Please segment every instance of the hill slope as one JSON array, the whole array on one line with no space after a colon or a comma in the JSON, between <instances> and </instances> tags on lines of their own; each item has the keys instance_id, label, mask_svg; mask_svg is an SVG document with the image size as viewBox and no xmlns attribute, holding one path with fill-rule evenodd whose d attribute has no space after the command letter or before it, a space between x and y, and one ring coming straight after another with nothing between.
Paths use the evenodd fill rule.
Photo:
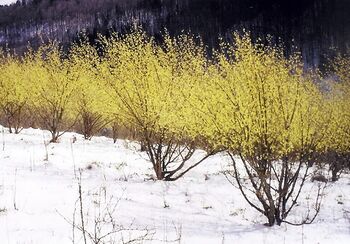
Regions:
<instances>
[{"instance_id":1,"label":"hill slope","mask_svg":"<svg viewBox=\"0 0 350 244\"><path fill-rule=\"evenodd\" d=\"M77 38L77 33L84 30L94 38L98 32L106 34L112 31L124 32L136 23L143 25L148 32L156 36L166 28L172 34L177 34L184 30L201 35L207 45L211 47L217 46L219 36L230 39L230 33L234 30L245 28L251 31L256 38L261 37L265 38L267 34L280 38L286 45L287 53L295 45L302 51L307 62L311 64L317 64L322 61L323 56L330 53L330 48L336 47L341 51L346 50L350 42L350 2L346 0L312 0L302 1L258 0L154 0L23 0L11 6L0 7L0 46L14 47L20 50L27 46L29 40L34 47L43 40L54 39L67 44Z\"/></svg>"}]
</instances>

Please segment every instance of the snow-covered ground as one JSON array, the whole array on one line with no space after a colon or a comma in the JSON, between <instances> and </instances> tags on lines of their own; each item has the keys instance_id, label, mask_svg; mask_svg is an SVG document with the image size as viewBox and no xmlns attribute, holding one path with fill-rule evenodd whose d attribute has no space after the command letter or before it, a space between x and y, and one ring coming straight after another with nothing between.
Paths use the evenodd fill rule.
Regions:
<instances>
[{"instance_id":1,"label":"snow-covered ground","mask_svg":"<svg viewBox=\"0 0 350 244\"><path fill-rule=\"evenodd\" d=\"M181 243L293 243L350 243L350 208L350 176L345 174L338 182L328 184L324 201L319 215L313 224L302 226L281 225L270 228L263 225L265 218L248 206L238 190L229 183L221 172L227 165L228 161L225 155L216 155L176 182L162 182L150 180L153 172L145 154L139 152L137 143L119 140L115 145L110 138L96 137L89 141L84 140L80 134L68 133L63 136L60 143L45 146L44 142L49 140L49 133L38 129L25 129L18 135L9 134L6 129L0 135L0 244L12 243L57 244L72 243L72 224L74 210L79 211L78 176L81 168L81 178L83 205L88 231L93 232L93 221L97 215L96 208L103 212L107 203L111 208L118 202L116 210L111 212L115 221L129 230L122 232L126 235L139 235L145 227L153 234L146 243L166 243L181 237ZM305 213L297 209L291 214L291 218L299 218ZM78 230L74 234L75 243L84 243ZM306 204L308 196L307 192L300 199L301 204ZM76 213L75 223L80 223L79 214ZM105 226L101 233L107 233L109 227ZM77 138L76 143L71 143L74 134ZM313 189L310 181L305 189Z\"/></svg>"},{"instance_id":2,"label":"snow-covered ground","mask_svg":"<svg viewBox=\"0 0 350 244\"><path fill-rule=\"evenodd\" d=\"M16 2L16 0L0 0L0 5L8 5Z\"/></svg>"}]
</instances>

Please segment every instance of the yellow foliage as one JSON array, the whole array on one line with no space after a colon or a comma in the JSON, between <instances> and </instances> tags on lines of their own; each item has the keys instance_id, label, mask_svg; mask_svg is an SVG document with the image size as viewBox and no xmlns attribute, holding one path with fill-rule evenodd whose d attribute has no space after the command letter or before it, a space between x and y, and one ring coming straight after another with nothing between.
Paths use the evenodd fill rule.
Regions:
<instances>
[{"instance_id":1,"label":"yellow foliage","mask_svg":"<svg viewBox=\"0 0 350 244\"><path fill-rule=\"evenodd\" d=\"M24 71L24 67L20 60L12 55L8 55L3 63L0 64L1 68L0 79L0 85L1 89L0 94L0 100L1 106L5 106L10 104L19 105L25 103L30 95L29 89L27 91L28 84L28 80Z\"/></svg>"},{"instance_id":2,"label":"yellow foliage","mask_svg":"<svg viewBox=\"0 0 350 244\"><path fill-rule=\"evenodd\" d=\"M224 51L217 53L218 64L211 71L211 77L200 90L209 92L203 96L198 91L196 100L200 102L195 106L204 108L203 116L207 116L204 122L208 125L206 129L207 137L220 146L225 146L236 152L248 157L262 156L267 160L273 160L290 155L299 150L311 150L320 144L325 133L324 126L319 120L322 115L322 95L308 75L304 74L302 65L297 54L287 60L278 48L266 47L253 43L247 34L242 37L235 35L235 46L221 44Z\"/></svg>"},{"instance_id":3,"label":"yellow foliage","mask_svg":"<svg viewBox=\"0 0 350 244\"><path fill-rule=\"evenodd\" d=\"M334 115L331 125L333 126L328 137L328 145L330 149L342 153L346 153L350 152L350 56L348 55L341 56L339 55L333 60L332 67L332 71L336 77L337 81L333 85L331 100L331 104Z\"/></svg>"},{"instance_id":4,"label":"yellow foliage","mask_svg":"<svg viewBox=\"0 0 350 244\"><path fill-rule=\"evenodd\" d=\"M31 85L30 96L30 104L32 108L36 113L36 117L42 127L49 130L52 134L52 142L56 142L59 136L65 131L71 127L77 116L76 105L73 98L76 94L78 86L77 82L79 75L74 72L69 59L63 57L63 52L57 43L51 43L40 47L37 51L31 50L27 53L25 63L27 78Z\"/></svg>"},{"instance_id":5,"label":"yellow foliage","mask_svg":"<svg viewBox=\"0 0 350 244\"><path fill-rule=\"evenodd\" d=\"M65 121L73 122L81 111L102 115L106 121L119 124L142 133L146 130L156 133L165 133L179 138L198 142L202 140L213 147L224 148L249 156L258 155L273 160L299 152L308 153L333 147L349 148L350 95L349 58L338 58L334 65L336 74L342 82L334 87L333 97L326 97L313 81L319 78L317 72L305 71L298 53L286 59L280 49L253 43L248 34L241 36L234 34L235 45L222 43L219 51L214 51L214 57L209 59L202 43L193 37L184 34L174 38L167 34L163 35L163 43L159 44L140 29L135 29L132 33L122 36L116 34L108 39L100 36L101 54L83 38L80 44L74 44L66 56L55 42L44 46L35 51L29 50L22 59L0 52L0 90L1 106L25 103L37 112L42 119L52 116L60 125Z\"/></svg>"},{"instance_id":6,"label":"yellow foliage","mask_svg":"<svg viewBox=\"0 0 350 244\"><path fill-rule=\"evenodd\" d=\"M85 111L91 113L91 114L100 113L101 104L104 100L105 93L100 81L98 72L97 67L100 61L97 51L94 47L89 44L86 37L81 39L79 44L75 44L71 47L69 57L69 62L71 75L76 78L75 82L76 89L72 98L76 107L74 109L81 112Z\"/></svg>"},{"instance_id":7,"label":"yellow foliage","mask_svg":"<svg viewBox=\"0 0 350 244\"><path fill-rule=\"evenodd\" d=\"M10 54L0 53L0 97L0 107L6 118L8 128L12 132L12 127L14 127L16 133L20 132L20 128L22 121L22 117L28 108L28 102L31 96L31 87L26 70L26 66L21 58L15 56Z\"/></svg>"},{"instance_id":8,"label":"yellow foliage","mask_svg":"<svg viewBox=\"0 0 350 244\"><path fill-rule=\"evenodd\" d=\"M147 37L145 33L139 30L135 30L134 32L122 38L115 36L110 40L103 39L105 55L101 63L99 73L106 83L106 90L109 95L109 99L105 103L105 111L110 117L115 118L122 124L127 127L138 128L139 131L150 130L156 133L160 132L175 133L179 136L184 133L184 129L185 125L184 120L191 119L191 114L184 115L184 108L187 102L187 97L191 94L183 92L195 84L195 80L201 79L203 71L203 64L205 63L204 54L202 47L195 45L194 40L186 35L181 36L177 39L173 39L166 35L165 36L164 46L156 45L155 41L151 38Z\"/></svg>"}]
</instances>

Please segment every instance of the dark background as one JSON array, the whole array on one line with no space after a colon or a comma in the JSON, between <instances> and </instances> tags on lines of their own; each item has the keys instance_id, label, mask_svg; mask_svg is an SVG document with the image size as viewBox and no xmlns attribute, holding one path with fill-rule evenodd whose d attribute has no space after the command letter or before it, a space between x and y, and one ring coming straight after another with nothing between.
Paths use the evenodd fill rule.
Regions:
<instances>
[{"instance_id":1,"label":"dark background","mask_svg":"<svg viewBox=\"0 0 350 244\"><path fill-rule=\"evenodd\" d=\"M147 32L158 37L165 27L172 35L180 34L183 30L201 36L208 48L217 47L219 36L229 40L233 30L249 30L254 38L260 37L264 39L267 35L272 35L275 42L283 42L287 54L295 49L301 51L305 62L310 66L317 66L323 63L326 58L337 52L345 52L350 47L350 0L296 0L292 1L272 0L20 0L16 4L0 7L0 46L7 46L16 49L19 53L25 49L29 41L34 47L40 44L42 40L55 39L66 45L77 38L77 33L83 30L87 31L92 39L99 33L107 35L113 31L126 32L136 23L141 24Z\"/></svg>"}]
</instances>

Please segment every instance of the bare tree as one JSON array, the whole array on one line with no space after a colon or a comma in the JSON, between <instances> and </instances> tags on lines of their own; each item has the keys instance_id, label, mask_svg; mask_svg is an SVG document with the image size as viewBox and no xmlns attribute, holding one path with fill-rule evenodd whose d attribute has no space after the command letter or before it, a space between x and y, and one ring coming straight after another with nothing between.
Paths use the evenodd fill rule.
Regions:
<instances>
[{"instance_id":1,"label":"bare tree","mask_svg":"<svg viewBox=\"0 0 350 244\"><path fill-rule=\"evenodd\" d=\"M155 231L145 228L141 229L133 226L133 223L126 227L118 223L116 216L117 207L122 198L114 199L114 196L109 196L105 187L100 187L96 194L92 194L96 197L92 200L94 205L93 209L85 207L85 204L90 203L86 200L90 200L84 193L82 183L82 170L78 177L78 198L76 201L72 219L67 218L59 213L72 227L72 244L77 243L78 237L82 240L84 244L90 243L93 244L121 244L142 243L146 240L152 240Z\"/></svg>"},{"instance_id":2,"label":"bare tree","mask_svg":"<svg viewBox=\"0 0 350 244\"><path fill-rule=\"evenodd\" d=\"M283 222L294 225L310 224L314 221L320 210L323 193L326 183L322 184L318 184L315 201L313 214L308 211L307 216L300 223L293 223L286 220L287 216L291 211L297 205L300 194L309 174L308 160L309 155L304 155L297 162L287 157L280 161L272 161L250 158L249 161L243 156L239 154L238 158L229 153L232 163L233 171L226 171L225 175L231 184L237 185L246 201L255 209L264 215L268 220L268 225L271 226L275 224L279 225ZM244 173L242 174L242 168Z\"/></svg>"},{"instance_id":3,"label":"bare tree","mask_svg":"<svg viewBox=\"0 0 350 244\"><path fill-rule=\"evenodd\" d=\"M86 110L83 104L79 112L80 123L79 129L82 133L84 137L84 139L89 140L99 131L107 124L103 119L102 115L88 111L87 108Z\"/></svg>"},{"instance_id":4,"label":"bare tree","mask_svg":"<svg viewBox=\"0 0 350 244\"><path fill-rule=\"evenodd\" d=\"M185 174L208 158L220 151L218 149L206 148L206 153L198 160L191 162L190 161L196 150L200 147L200 142L193 140L180 140L176 135L168 135L166 129L158 133L148 129L144 129L142 135L141 144L144 150L147 154L152 165L158 180L174 181L185 175Z\"/></svg>"},{"instance_id":5,"label":"bare tree","mask_svg":"<svg viewBox=\"0 0 350 244\"><path fill-rule=\"evenodd\" d=\"M328 150L325 152L323 152L318 155L317 165L322 168L325 168L326 164L327 165L331 175L331 181L334 182L338 180L343 172L346 170L350 169L350 153L338 151L339 150Z\"/></svg>"},{"instance_id":6,"label":"bare tree","mask_svg":"<svg viewBox=\"0 0 350 244\"><path fill-rule=\"evenodd\" d=\"M6 104L2 107L3 111L3 112L6 118L6 122L10 133L14 133L17 134L21 132L23 128L22 125L23 115L24 117L23 112L25 109L25 107L26 103L24 102L19 104L9 103Z\"/></svg>"}]
</instances>

